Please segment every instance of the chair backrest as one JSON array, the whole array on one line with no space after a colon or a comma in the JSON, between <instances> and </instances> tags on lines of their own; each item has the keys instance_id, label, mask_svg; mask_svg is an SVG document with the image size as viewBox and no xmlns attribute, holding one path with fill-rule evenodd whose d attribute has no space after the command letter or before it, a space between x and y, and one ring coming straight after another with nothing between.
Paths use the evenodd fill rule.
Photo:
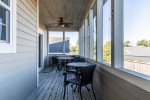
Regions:
<instances>
[{"instance_id":1,"label":"chair backrest","mask_svg":"<svg viewBox=\"0 0 150 100\"><path fill-rule=\"evenodd\" d=\"M96 64L92 65L89 67L85 67L80 69L81 75L81 82L82 84L86 84L91 83L93 79L93 75L96 65L94 65Z\"/></svg>"},{"instance_id":2,"label":"chair backrest","mask_svg":"<svg viewBox=\"0 0 150 100\"><path fill-rule=\"evenodd\" d=\"M87 61L83 58L79 57L75 57L72 62L85 62Z\"/></svg>"},{"instance_id":3,"label":"chair backrest","mask_svg":"<svg viewBox=\"0 0 150 100\"><path fill-rule=\"evenodd\" d=\"M59 62L60 61L56 58L58 57L51 57L52 59L53 64L58 64Z\"/></svg>"}]
</instances>

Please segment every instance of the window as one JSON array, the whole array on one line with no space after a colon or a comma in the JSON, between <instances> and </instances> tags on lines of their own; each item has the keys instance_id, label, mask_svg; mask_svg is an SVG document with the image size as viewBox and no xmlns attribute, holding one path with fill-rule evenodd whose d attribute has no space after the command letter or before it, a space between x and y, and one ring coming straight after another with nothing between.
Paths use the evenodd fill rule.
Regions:
<instances>
[{"instance_id":1,"label":"window","mask_svg":"<svg viewBox=\"0 0 150 100\"><path fill-rule=\"evenodd\" d=\"M1 0L2 2L8 6L10 6L10 0Z\"/></svg>"},{"instance_id":2,"label":"window","mask_svg":"<svg viewBox=\"0 0 150 100\"><path fill-rule=\"evenodd\" d=\"M90 58L90 31L89 20L89 16L88 14L87 21L88 24L87 29L87 46L88 54L88 58Z\"/></svg>"},{"instance_id":3,"label":"window","mask_svg":"<svg viewBox=\"0 0 150 100\"><path fill-rule=\"evenodd\" d=\"M56 54L62 54L63 52L63 44L64 46L63 37L63 32L51 32L53 31L49 32L49 53Z\"/></svg>"},{"instance_id":4,"label":"window","mask_svg":"<svg viewBox=\"0 0 150 100\"><path fill-rule=\"evenodd\" d=\"M97 50L96 52L97 48L97 30L96 32L97 28L96 30L97 26L96 21L97 20L96 11L96 5L94 8L94 12L93 16L94 20L94 60L97 60Z\"/></svg>"},{"instance_id":5,"label":"window","mask_svg":"<svg viewBox=\"0 0 150 100\"><path fill-rule=\"evenodd\" d=\"M15 53L16 51L16 0L0 0L0 53Z\"/></svg>"},{"instance_id":6,"label":"window","mask_svg":"<svg viewBox=\"0 0 150 100\"><path fill-rule=\"evenodd\" d=\"M79 53L79 44L78 37L79 33L77 32L64 32L64 34L63 36L63 32L51 32L53 31L49 32L49 53L54 54L63 54L63 53L71 55L78 55Z\"/></svg>"},{"instance_id":7,"label":"window","mask_svg":"<svg viewBox=\"0 0 150 100\"><path fill-rule=\"evenodd\" d=\"M0 17L0 38L1 42L9 42L10 26L10 11L1 6L0 7L0 14L1 12Z\"/></svg>"},{"instance_id":8,"label":"window","mask_svg":"<svg viewBox=\"0 0 150 100\"><path fill-rule=\"evenodd\" d=\"M149 29L150 23L150 4L150 0L124 0L124 37L124 68L127 69L141 73L148 75L150 75L150 27Z\"/></svg>"},{"instance_id":9,"label":"window","mask_svg":"<svg viewBox=\"0 0 150 100\"><path fill-rule=\"evenodd\" d=\"M80 33L76 32L65 32L65 50L66 48L65 53L72 55L78 55L79 53L79 47L78 34Z\"/></svg>"},{"instance_id":10,"label":"window","mask_svg":"<svg viewBox=\"0 0 150 100\"><path fill-rule=\"evenodd\" d=\"M103 9L103 61L106 63L110 64L111 62L111 0L104 0Z\"/></svg>"}]
</instances>

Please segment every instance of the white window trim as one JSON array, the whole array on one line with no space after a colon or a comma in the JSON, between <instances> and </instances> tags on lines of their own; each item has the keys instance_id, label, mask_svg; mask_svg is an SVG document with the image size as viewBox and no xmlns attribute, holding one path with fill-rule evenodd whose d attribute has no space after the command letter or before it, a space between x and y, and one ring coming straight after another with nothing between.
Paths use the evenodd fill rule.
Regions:
<instances>
[{"instance_id":1,"label":"white window trim","mask_svg":"<svg viewBox=\"0 0 150 100\"><path fill-rule=\"evenodd\" d=\"M93 13L93 9L90 9L89 12L89 22L90 36L90 59L94 60L94 24Z\"/></svg>"},{"instance_id":2,"label":"white window trim","mask_svg":"<svg viewBox=\"0 0 150 100\"><path fill-rule=\"evenodd\" d=\"M102 35L103 31L103 22L102 24L103 20L103 0L97 0L97 29L96 27L97 31L97 52L98 50L97 55L97 61L99 62L103 62L103 48L102 50L103 46L103 33Z\"/></svg>"},{"instance_id":3,"label":"white window trim","mask_svg":"<svg viewBox=\"0 0 150 100\"><path fill-rule=\"evenodd\" d=\"M112 0L113 5L111 9L112 11L112 41L111 39L112 45L111 49L112 57L111 66L108 64L104 62L103 63L102 56L102 51L101 47L103 47L103 43L102 38L103 35L101 34L103 29L103 24L101 23L103 18L103 13L102 15L103 7L103 0L97 0L97 28L97 47L98 45L97 52L97 62L91 59L92 58L87 59L92 63L95 63L100 68L114 75L119 77L124 80L140 88L149 92L150 92L150 76L140 73L131 70L125 69L123 67L123 52L122 48L119 48L124 44L120 44L121 41L122 43L123 37L121 34L118 34L123 32L123 12L122 13L123 5L123 1L121 0ZM83 37L80 37L81 53L80 56L82 56L82 51L84 43L83 42ZM82 25L80 28L80 33L82 33Z\"/></svg>"},{"instance_id":4,"label":"white window trim","mask_svg":"<svg viewBox=\"0 0 150 100\"><path fill-rule=\"evenodd\" d=\"M16 53L16 34L17 30L16 32L16 25L17 27L16 22L17 9L16 11L17 1L15 0L10 0L10 43L0 43L0 53ZM0 0L0 5L4 5L5 4L1 1Z\"/></svg>"}]
</instances>

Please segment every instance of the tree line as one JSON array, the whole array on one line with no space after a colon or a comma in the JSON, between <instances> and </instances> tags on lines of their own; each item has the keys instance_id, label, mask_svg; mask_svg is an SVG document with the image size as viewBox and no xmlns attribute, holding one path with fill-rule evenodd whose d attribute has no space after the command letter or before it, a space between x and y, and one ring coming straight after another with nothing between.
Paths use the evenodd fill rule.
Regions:
<instances>
[{"instance_id":1,"label":"tree line","mask_svg":"<svg viewBox=\"0 0 150 100\"><path fill-rule=\"evenodd\" d=\"M103 60L106 62L110 63L111 61L111 41L108 41L104 44L103 49ZM137 41L136 46L150 47L150 40L143 40L145 39ZM133 47L130 41L125 41L124 46L125 47Z\"/></svg>"},{"instance_id":2,"label":"tree line","mask_svg":"<svg viewBox=\"0 0 150 100\"><path fill-rule=\"evenodd\" d=\"M137 41L136 46L137 46L150 47L150 40L147 40L144 39ZM132 45L130 41L125 41L124 46L125 47L132 47Z\"/></svg>"}]
</instances>

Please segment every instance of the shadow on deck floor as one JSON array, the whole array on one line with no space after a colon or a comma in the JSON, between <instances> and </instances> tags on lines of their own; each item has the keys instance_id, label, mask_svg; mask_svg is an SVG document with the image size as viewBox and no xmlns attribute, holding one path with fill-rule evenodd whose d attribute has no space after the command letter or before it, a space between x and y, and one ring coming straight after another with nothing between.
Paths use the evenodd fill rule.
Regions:
<instances>
[{"instance_id":1,"label":"shadow on deck floor","mask_svg":"<svg viewBox=\"0 0 150 100\"><path fill-rule=\"evenodd\" d=\"M36 89L35 90L27 99L28 100L63 100L63 71L60 71L54 70L50 72L49 69L45 69L44 71L40 73L39 78L40 84L39 82L39 87ZM80 100L80 97L78 92L73 92L71 87L69 84L67 87L67 91L65 100ZM83 100L94 100L94 98L92 92L93 91L87 91L87 90L84 86L82 89ZM69 78L71 78L75 76L73 75L69 75L68 79ZM91 88L89 85L88 87L91 89Z\"/></svg>"}]
</instances>

